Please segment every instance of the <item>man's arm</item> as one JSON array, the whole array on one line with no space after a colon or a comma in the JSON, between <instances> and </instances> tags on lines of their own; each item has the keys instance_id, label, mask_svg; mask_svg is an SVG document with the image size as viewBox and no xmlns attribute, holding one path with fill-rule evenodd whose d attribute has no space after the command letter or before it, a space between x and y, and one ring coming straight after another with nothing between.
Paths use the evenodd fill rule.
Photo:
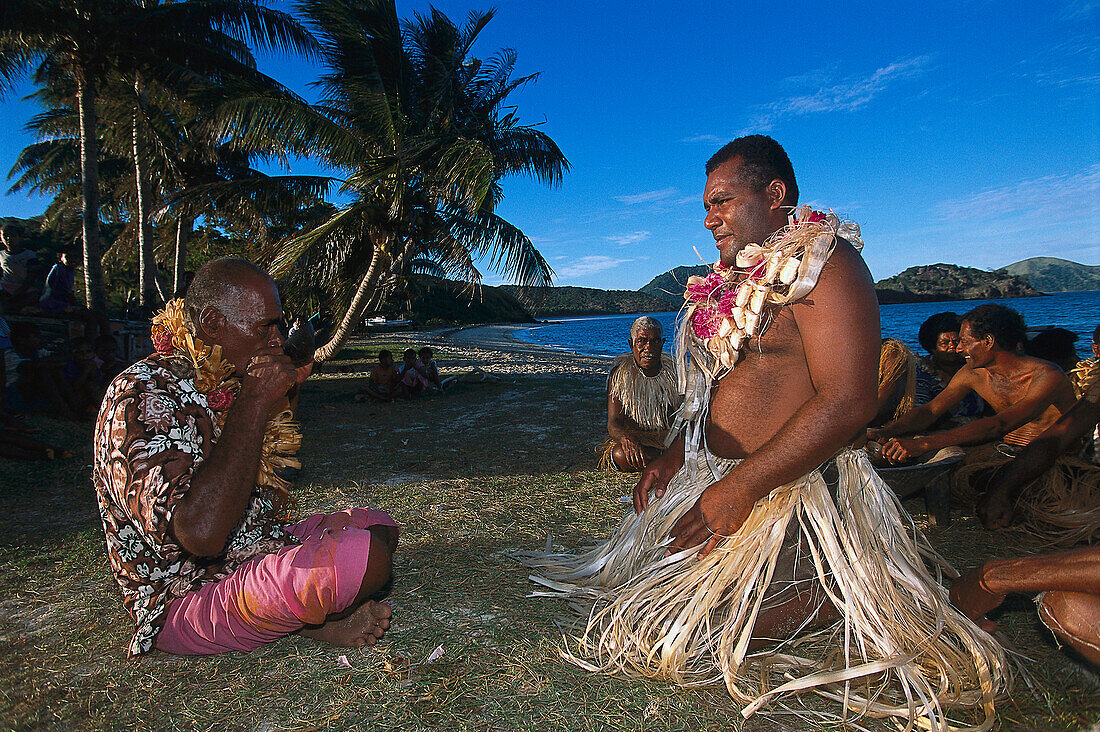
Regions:
<instances>
[{"instance_id":1,"label":"man's arm","mask_svg":"<svg viewBox=\"0 0 1100 732\"><path fill-rule=\"evenodd\" d=\"M779 486L799 478L829 458L856 436L875 415L880 338L878 306L867 266L847 242L840 241L807 300L791 306L816 394L801 406L770 440L747 457L721 480L707 488L693 508L673 526L674 546L684 549L706 542L701 555L711 552L722 536L734 535L758 500Z\"/></svg>"},{"instance_id":2,"label":"man's arm","mask_svg":"<svg viewBox=\"0 0 1100 732\"><path fill-rule=\"evenodd\" d=\"M906 440L891 439L884 445L883 454L892 461L899 462L921 454L954 445L968 445L981 444L999 439L1013 430L1039 417L1050 406L1057 390L1062 385L1066 378L1060 370L1052 367L1033 378L1024 397L1014 404L991 416L941 432Z\"/></svg>"},{"instance_id":3,"label":"man's arm","mask_svg":"<svg viewBox=\"0 0 1100 732\"><path fill-rule=\"evenodd\" d=\"M628 462L631 466L639 470L645 467L646 463L645 457L640 444L635 437L636 433L640 431L639 426L627 416L620 401L609 390L607 402L607 428L609 436L618 442L626 454Z\"/></svg>"},{"instance_id":4,"label":"man's arm","mask_svg":"<svg viewBox=\"0 0 1100 732\"><path fill-rule=\"evenodd\" d=\"M1058 457L1077 444L1100 420L1100 404L1093 404L1085 399L1081 399L1052 425L995 474L997 480L991 483L990 490L979 499L976 512L986 529L998 529L1006 527L1011 523L1015 512L1015 504L1025 486L1055 464Z\"/></svg>"},{"instance_id":5,"label":"man's arm","mask_svg":"<svg viewBox=\"0 0 1100 732\"><path fill-rule=\"evenodd\" d=\"M929 402L915 407L900 418L879 428L867 430L868 439L879 441L889 438L921 431L927 428L963 400L972 389L971 383L972 371L967 367L962 367L953 377L946 388Z\"/></svg>"},{"instance_id":6,"label":"man's arm","mask_svg":"<svg viewBox=\"0 0 1100 732\"><path fill-rule=\"evenodd\" d=\"M1066 591L1100 595L1100 547L1086 547L1065 552L1039 556L990 560L956 580L950 589L950 598L953 605L970 619L981 622L983 615L1001 605L1007 594L1017 592ZM997 627L988 620L981 625L991 633Z\"/></svg>"},{"instance_id":7,"label":"man's arm","mask_svg":"<svg viewBox=\"0 0 1100 732\"><path fill-rule=\"evenodd\" d=\"M195 470L186 493L177 503L171 521L171 529L179 544L187 551L198 556L214 556L222 551L230 533L245 511L255 486L264 431L270 408L298 383L299 374L280 346L262 348L253 356L246 374L242 379L240 392L230 408L220 437L202 464Z\"/></svg>"}]
</instances>

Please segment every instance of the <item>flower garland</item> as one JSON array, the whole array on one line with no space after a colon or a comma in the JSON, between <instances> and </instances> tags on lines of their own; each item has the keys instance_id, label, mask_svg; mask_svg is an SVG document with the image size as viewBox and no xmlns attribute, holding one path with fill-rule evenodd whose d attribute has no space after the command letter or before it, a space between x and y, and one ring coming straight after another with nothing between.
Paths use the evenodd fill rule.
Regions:
<instances>
[{"instance_id":1,"label":"flower garland","mask_svg":"<svg viewBox=\"0 0 1100 732\"><path fill-rule=\"evenodd\" d=\"M164 356L180 360L193 370L195 389L205 395L209 407L214 412L219 433L224 425L227 414L240 390L240 379L235 376L233 366L223 359L221 345L207 346L192 333L184 312L183 299L176 299L167 303L163 311L156 314L152 320L151 337L156 352ZM286 467L300 468L301 464L294 456L300 448L301 433L288 406L269 419L265 427L256 485L274 490L276 509L281 510L290 505L289 484L277 474Z\"/></svg>"},{"instance_id":2,"label":"flower garland","mask_svg":"<svg viewBox=\"0 0 1100 732\"><path fill-rule=\"evenodd\" d=\"M718 379L733 369L745 344L752 338L762 336L770 324L776 308L802 298L812 290L822 269L832 252L837 236L842 236L859 250L862 246L859 227L852 222L842 221L832 212L822 213L804 205L792 210L787 225L774 233L762 244L749 244L737 253L735 266L730 267L717 262L705 277L693 276L688 279L685 294L684 330L688 335L686 346L710 379Z\"/></svg>"}]
</instances>

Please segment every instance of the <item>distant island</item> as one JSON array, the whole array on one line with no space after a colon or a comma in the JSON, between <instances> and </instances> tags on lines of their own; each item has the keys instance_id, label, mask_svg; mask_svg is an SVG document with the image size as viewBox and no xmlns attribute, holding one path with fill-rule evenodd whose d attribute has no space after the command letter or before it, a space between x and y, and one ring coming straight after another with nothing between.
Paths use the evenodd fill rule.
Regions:
<instances>
[{"instance_id":1,"label":"distant island","mask_svg":"<svg viewBox=\"0 0 1100 732\"><path fill-rule=\"evenodd\" d=\"M472 301L470 291L459 284L427 277L418 277L408 293L411 318L425 323L528 322L544 318L642 313L678 310L683 303L684 284L691 275L705 275L711 268L701 263L695 266L682 266L661 274L636 291L575 287L526 288L512 285L479 288ZM1045 293L1100 290L1100 266L1091 266L1049 257L1037 257L1024 260L993 271L942 263L910 267L899 274L876 282L876 295L882 304L991 299L1040 296Z\"/></svg>"}]
</instances>

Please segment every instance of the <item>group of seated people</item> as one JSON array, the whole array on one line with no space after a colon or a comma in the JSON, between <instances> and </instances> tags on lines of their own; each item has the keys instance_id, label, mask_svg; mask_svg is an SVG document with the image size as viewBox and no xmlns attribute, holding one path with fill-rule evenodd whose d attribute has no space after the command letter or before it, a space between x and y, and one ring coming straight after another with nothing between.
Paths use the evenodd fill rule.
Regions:
<instances>
[{"instance_id":1,"label":"group of seated people","mask_svg":"<svg viewBox=\"0 0 1100 732\"><path fill-rule=\"evenodd\" d=\"M0 227L0 303L6 313L62 318L83 323L83 335L91 339L110 333L110 327L105 317L81 305L74 292L75 275L80 265L80 247L76 244L64 246L55 252L56 261L47 272L35 251L25 245L25 232L18 223L7 223Z\"/></svg>"},{"instance_id":2,"label":"group of seated people","mask_svg":"<svg viewBox=\"0 0 1100 732\"><path fill-rule=\"evenodd\" d=\"M1057 469L1059 461L1077 455L1099 460L1096 450L1100 428L1100 381L1094 378L1091 398L1083 391L1090 381L1081 375L1100 368L1100 326L1093 332L1092 357L1078 364L1071 347L1076 336L1062 329L1047 329L1028 340L1023 319L1015 310L989 303L960 316L952 312L936 313L922 324L917 339L928 355L919 358L899 339L883 339L879 373L879 412L866 431L868 449L879 466L902 465L929 459L943 449L955 446L971 448L970 463L980 467L967 472L976 514L987 529L1004 529L1016 520L1029 493L1037 492L1041 476ZM989 631L997 626L984 617L1013 592L1045 592L1038 612L1048 626L1094 664L1100 663L1100 547L1086 547L1051 555L990 560L960 578L952 588L952 602ZM672 360L661 351L664 341L661 324L653 318L641 317L632 325L629 342L631 352L615 359L608 378L608 439L598 448L602 466L620 472L640 472L665 449L679 403ZM1072 475L1085 483L1075 493L1079 500L1063 509L1077 517L1086 511L1093 513L1087 528L1058 541L1058 525L1046 527L1052 543L1090 542L1100 534L1100 469L1083 468Z\"/></svg>"},{"instance_id":3,"label":"group of seated people","mask_svg":"<svg viewBox=\"0 0 1100 732\"><path fill-rule=\"evenodd\" d=\"M111 334L102 334L94 339L80 337L69 341L66 348L50 350L45 347L41 330L35 323L19 322L9 327L0 305L0 457L49 460L70 455L69 451L34 436L37 430L26 423L25 415L39 413L76 421L89 421L94 418L108 383L128 365L120 358L117 342Z\"/></svg>"},{"instance_id":4,"label":"group of seated people","mask_svg":"<svg viewBox=\"0 0 1100 732\"><path fill-rule=\"evenodd\" d=\"M426 346L416 350L408 347L403 354L403 361L400 367L395 366L392 352L386 349L381 350L377 355L378 362L370 370L367 384L355 396L355 401L361 402L369 400L380 402L390 402L400 399L410 399L419 397L427 391L443 392L444 388L432 348Z\"/></svg>"}]
</instances>

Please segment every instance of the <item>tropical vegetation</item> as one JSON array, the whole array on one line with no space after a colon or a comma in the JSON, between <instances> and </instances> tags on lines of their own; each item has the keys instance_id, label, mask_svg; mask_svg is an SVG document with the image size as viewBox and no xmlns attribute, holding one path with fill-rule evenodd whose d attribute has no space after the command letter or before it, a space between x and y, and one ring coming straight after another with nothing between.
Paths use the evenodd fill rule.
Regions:
<instances>
[{"instance_id":1,"label":"tropical vegetation","mask_svg":"<svg viewBox=\"0 0 1100 732\"><path fill-rule=\"evenodd\" d=\"M363 316L405 291L417 273L466 281L468 297L476 296L484 264L521 286L549 286L553 272L527 236L496 213L505 175L523 174L550 185L559 183L569 164L553 140L535 126L522 124L507 97L538 75L512 78L517 53L507 48L481 60L471 50L494 13L473 11L461 25L436 10L401 21L393 0L303 0L291 15L252 0L9 0L0 7L0 90L30 71L43 112L28 123L40 141L25 148L12 171L14 189L53 195L42 225L64 233L78 232L84 251L85 297L90 308L106 310L108 285L135 287L142 311L183 291L186 274L207 255L225 252L224 242L271 267L295 313L327 309L341 315L331 340L317 352L320 360L333 356ZM313 105L258 70L252 48L299 54L321 64ZM308 157L332 172L330 176L267 175L258 162L289 163ZM100 245L100 222L123 224L121 235L105 246Z\"/></svg>"}]
</instances>

